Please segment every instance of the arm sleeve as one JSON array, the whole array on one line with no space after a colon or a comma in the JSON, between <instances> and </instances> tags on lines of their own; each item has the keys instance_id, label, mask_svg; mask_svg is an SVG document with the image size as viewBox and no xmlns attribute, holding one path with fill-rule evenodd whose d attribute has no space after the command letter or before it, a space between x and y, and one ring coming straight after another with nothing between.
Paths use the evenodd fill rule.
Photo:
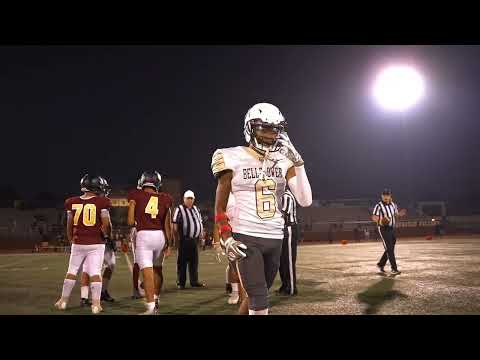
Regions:
<instances>
[{"instance_id":1,"label":"arm sleeve","mask_svg":"<svg viewBox=\"0 0 480 360\"><path fill-rule=\"evenodd\" d=\"M373 211L373 215L380 216L380 206L377 204L376 204Z\"/></svg>"},{"instance_id":2,"label":"arm sleeve","mask_svg":"<svg viewBox=\"0 0 480 360\"><path fill-rule=\"evenodd\" d=\"M289 179L288 184L290 189L293 194L299 205L303 207L309 207L312 203L312 192L311 187L304 167L303 165L295 168L295 176Z\"/></svg>"}]
</instances>

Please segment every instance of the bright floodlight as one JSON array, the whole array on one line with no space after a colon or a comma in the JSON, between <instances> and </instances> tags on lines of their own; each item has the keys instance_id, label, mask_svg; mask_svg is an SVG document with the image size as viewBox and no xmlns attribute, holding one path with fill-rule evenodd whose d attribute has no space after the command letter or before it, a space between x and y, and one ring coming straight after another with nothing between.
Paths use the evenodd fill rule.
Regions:
<instances>
[{"instance_id":1,"label":"bright floodlight","mask_svg":"<svg viewBox=\"0 0 480 360\"><path fill-rule=\"evenodd\" d=\"M405 66L390 66L383 70L377 77L375 81L373 92L374 97L378 104L388 110L397 111L404 111L416 104L423 96L425 89L424 82L421 76L416 70L411 67Z\"/></svg>"}]
</instances>

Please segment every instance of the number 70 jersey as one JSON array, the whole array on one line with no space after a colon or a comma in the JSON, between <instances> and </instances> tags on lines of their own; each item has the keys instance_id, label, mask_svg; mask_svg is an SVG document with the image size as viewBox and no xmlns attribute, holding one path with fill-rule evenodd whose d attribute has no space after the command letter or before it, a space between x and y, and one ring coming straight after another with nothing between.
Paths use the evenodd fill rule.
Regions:
<instances>
[{"instance_id":1,"label":"number 70 jersey","mask_svg":"<svg viewBox=\"0 0 480 360\"><path fill-rule=\"evenodd\" d=\"M266 176L262 177L263 158L251 148L242 146L219 149L213 154L211 166L213 174L216 178L225 170L233 171L232 186L232 193L235 199L235 205L232 212L233 218L230 223L234 232L257 237L283 239L284 220L281 211L281 203L286 184L286 175L289 168L293 166L292 162L277 152L270 153L267 161Z\"/></svg>"},{"instance_id":2,"label":"number 70 jersey","mask_svg":"<svg viewBox=\"0 0 480 360\"><path fill-rule=\"evenodd\" d=\"M104 243L101 230L101 213L110 209L111 205L111 200L106 197L94 196L86 199L79 196L68 198L65 202L65 210L73 217L73 244L86 245L100 244Z\"/></svg>"}]
</instances>

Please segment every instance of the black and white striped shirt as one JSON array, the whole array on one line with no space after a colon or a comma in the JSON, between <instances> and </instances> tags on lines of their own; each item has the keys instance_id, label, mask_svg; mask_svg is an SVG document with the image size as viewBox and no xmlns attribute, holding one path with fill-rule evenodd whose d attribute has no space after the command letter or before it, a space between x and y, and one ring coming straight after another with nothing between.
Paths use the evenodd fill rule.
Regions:
<instances>
[{"instance_id":1,"label":"black and white striped shirt","mask_svg":"<svg viewBox=\"0 0 480 360\"><path fill-rule=\"evenodd\" d=\"M379 216L380 218L380 224L382 223L381 222L384 217L388 217L390 220L388 226L395 227L396 221L396 220L395 216L398 215L398 209L396 204L392 202L388 204L387 204L382 201L380 201L380 202L376 204L373 211L373 215Z\"/></svg>"},{"instance_id":2,"label":"black and white striped shirt","mask_svg":"<svg viewBox=\"0 0 480 360\"><path fill-rule=\"evenodd\" d=\"M203 226L201 214L197 207L194 205L191 209L183 205L179 205L175 210L173 218L173 223L177 224L182 227L182 232L184 237L197 238L200 236L203 230Z\"/></svg>"},{"instance_id":3,"label":"black and white striped shirt","mask_svg":"<svg viewBox=\"0 0 480 360\"><path fill-rule=\"evenodd\" d=\"M283 196L282 201L283 207L282 205L282 210L286 216L286 221L287 219L286 226L290 225L298 223L297 222L296 206L296 202L295 198L291 192L290 190L286 190Z\"/></svg>"}]
</instances>

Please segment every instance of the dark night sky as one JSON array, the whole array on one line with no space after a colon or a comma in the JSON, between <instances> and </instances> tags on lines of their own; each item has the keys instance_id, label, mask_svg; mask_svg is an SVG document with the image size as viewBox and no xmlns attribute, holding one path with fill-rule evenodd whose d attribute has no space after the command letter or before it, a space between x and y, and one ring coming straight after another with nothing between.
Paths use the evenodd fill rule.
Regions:
<instances>
[{"instance_id":1,"label":"dark night sky","mask_svg":"<svg viewBox=\"0 0 480 360\"><path fill-rule=\"evenodd\" d=\"M103 173L114 184L124 184L137 177L144 168L157 168L165 177L179 177L203 199L213 199L215 183L210 171L210 157L216 148L243 144L243 118L248 108L256 102L267 101L277 104L289 122L291 138L304 157L316 199L367 196L378 193L381 188L389 186L400 196L404 195L409 172L415 198L441 199L472 204L480 199L479 132L480 46L296 46L46 46L0 47L0 115L2 123L2 184L15 183L22 193L29 196L41 190L64 194L78 193L78 181L86 171ZM426 76L427 92L426 99L406 116L406 133L401 129L399 116L381 111L371 101L370 90L372 77L381 66L394 60L404 60L417 66ZM410 171L406 171L402 160L405 156L411 159Z\"/></svg>"}]
</instances>

